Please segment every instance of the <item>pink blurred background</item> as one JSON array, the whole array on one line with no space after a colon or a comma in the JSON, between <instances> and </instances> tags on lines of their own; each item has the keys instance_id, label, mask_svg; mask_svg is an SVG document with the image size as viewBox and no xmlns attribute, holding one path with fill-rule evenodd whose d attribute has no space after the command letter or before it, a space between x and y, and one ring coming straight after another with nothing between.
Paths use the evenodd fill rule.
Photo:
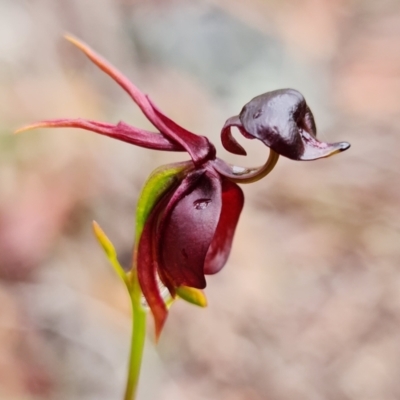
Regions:
<instances>
[{"instance_id":1,"label":"pink blurred background","mask_svg":"<svg viewBox=\"0 0 400 400\"><path fill-rule=\"evenodd\" d=\"M226 118L236 114L254 96L277 88L292 87L302 91L314 113L322 140L352 142L351 150L333 158L310 163L298 163L282 159L268 179L245 187L246 205L240 221L231 258L222 273L208 279L209 308L202 310L181 301L174 305L159 345L153 346L151 323L138 400L260 400L396 400L400 398L400 156L400 3L396 0L246 0L150 0L0 0L0 400L66 399L103 400L122 398L130 330L130 309L126 293L104 257L91 232L91 220L96 219L116 245L122 263L128 263L132 246L135 203L146 176L159 164L186 158L181 154L165 154L141 149L87 132L74 130L44 130L11 136L16 127L41 119L63 117L83 117L112 122L122 121L145 128L151 127L125 93L61 36L67 31L79 37L107 58L155 100L166 113L188 129L208 136L216 145L221 157L241 165L257 165L264 161L268 150L260 143L241 141L250 152L247 158L234 157L223 151L218 134Z\"/></svg>"}]
</instances>

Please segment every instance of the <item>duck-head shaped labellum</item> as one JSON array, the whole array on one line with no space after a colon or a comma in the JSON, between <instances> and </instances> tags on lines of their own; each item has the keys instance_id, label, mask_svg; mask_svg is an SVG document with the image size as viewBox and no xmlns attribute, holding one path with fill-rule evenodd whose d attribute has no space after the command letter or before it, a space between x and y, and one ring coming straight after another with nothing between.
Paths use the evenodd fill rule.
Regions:
<instances>
[{"instance_id":1,"label":"duck-head shaped labellum","mask_svg":"<svg viewBox=\"0 0 400 400\"><path fill-rule=\"evenodd\" d=\"M244 106L239 115L228 119L222 131L222 141L227 150L237 154L245 154L244 149L232 138L230 130L231 126L236 126L245 137L260 140L278 154L294 160L313 160L328 157L351 147L347 142L329 143L320 142L316 138L316 127L313 115L301 93L293 89L280 89L257 96Z\"/></svg>"}]
</instances>

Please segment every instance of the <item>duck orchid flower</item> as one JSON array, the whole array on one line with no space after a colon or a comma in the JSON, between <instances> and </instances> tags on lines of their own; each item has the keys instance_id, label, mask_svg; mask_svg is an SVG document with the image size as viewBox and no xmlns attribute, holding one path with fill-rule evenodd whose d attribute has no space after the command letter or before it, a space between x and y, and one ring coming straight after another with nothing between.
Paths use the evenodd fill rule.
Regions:
<instances>
[{"instance_id":1,"label":"duck orchid flower","mask_svg":"<svg viewBox=\"0 0 400 400\"><path fill-rule=\"evenodd\" d=\"M36 128L63 127L84 129L142 147L157 150L187 152L190 157L189 161L170 165L159 168L151 175L144 188L138 204L136 235L133 266L143 295L155 319L156 337L160 334L168 313L168 304L160 288L160 281L173 299L177 295L204 306L207 300L198 290L206 287L205 275L215 274L223 268L229 256L235 231L244 203L243 191L237 184L253 182L267 175L274 168L280 155L296 160L313 160L326 157L348 149L350 145L345 142L328 144L316 139L316 127L313 116L304 98L298 91L291 89L276 90L256 97L244 106L239 115L228 119L221 131L222 145L229 151L235 154L246 155L245 149L233 138L231 128L236 127L245 138L261 140L269 149L269 157L263 166L255 168L244 168L230 165L217 157L215 148L206 137L192 133L170 119L144 94L119 71L86 45L73 37L67 35L68 40L82 50L85 55L124 89L159 132L150 132L121 122L114 124L78 118L46 120L21 128L18 132Z\"/></svg>"}]
</instances>

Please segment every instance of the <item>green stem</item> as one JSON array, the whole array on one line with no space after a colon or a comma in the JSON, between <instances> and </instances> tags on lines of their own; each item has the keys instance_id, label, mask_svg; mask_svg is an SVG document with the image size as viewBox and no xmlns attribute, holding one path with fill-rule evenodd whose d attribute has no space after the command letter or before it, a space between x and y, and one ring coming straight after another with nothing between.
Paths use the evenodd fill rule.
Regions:
<instances>
[{"instance_id":1,"label":"green stem","mask_svg":"<svg viewBox=\"0 0 400 400\"><path fill-rule=\"evenodd\" d=\"M132 308L132 330L130 354L127 381L124 400L135 400L136 396L139 379L143 353L146 333L146 312L141 305L141 290L138 282L136 270L134 268L131 273L131 288L130 292Z\"/></svg>"}]
</instances>

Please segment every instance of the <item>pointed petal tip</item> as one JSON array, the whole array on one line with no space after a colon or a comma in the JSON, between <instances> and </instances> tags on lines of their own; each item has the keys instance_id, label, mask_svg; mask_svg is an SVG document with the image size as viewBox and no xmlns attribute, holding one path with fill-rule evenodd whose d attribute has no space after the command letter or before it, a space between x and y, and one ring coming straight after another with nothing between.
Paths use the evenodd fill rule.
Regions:
<instances>
[{"instance_id":1,"label":"pointed petal tip","mask_svg":"<svg viewBox=\"0 0 400 400\"><path fill-rule=\"evenodd\" d=\"M168 315L168 311L166 309L165 313L156 315L154 315L155 327L155 340L156 344L157 344L159 340Z\"/></svg>"},{"instance_id":2,"label":"pointed petal tip","mask_svg":"<svg viewBox=\"0 0 400 400\"><path fill-rule=\"evenodd\" d=\"M68 33L67 33L62 36L66 39L66 40L75 46L79 49L90 58L99 59L100 59L87 44L82 41L73 35ZM96 64L96 60L91 60L94 61Z\"/></svg>"},{"instance_id":3,"label":"pointed petal tip","mask_svg":"<svg viewBox=\"0 0 400 400\"><path fill-rule=\"evenodd\" d=\"M351 146L351 144L347 142L340 142L339 144L339 148L340 152L342 152L348 150Z\"/></svg>"},{"instance_id":4,"label":"pointed petal tip","mask_svg":"<svg viewBox=\"0 0 400 400\"><path fill-rule=\"evenodd\" d=\"M96 238L104 250L106 254L109 258L116 258L116 251L114 246L110 240L100 226L96 221L92 221L92 227Z\"/></svg>"},{"instance_id":5,"label":"pointed petal tip","mask_svg":"<svg viewBox=\"0 0 400 400\"><path fill-rule=\"evenodd\" d=\"M23 132L29 129L25 128L27 127L22 127L20 128L19 128L12 133L14 134L18 134Z\"/></svg>"},{"instance_id":6,"label":"pointed petal tip","mask_svg":"<svg viewBox=\"0 0 400 400\"><path fill-rule=\"evenodd\" d=\"M35 124L26 125L20 128L19 128L12 133L14 134L18 134L22 133L26 131L33 130L42 127L46 126L44 125L39 123L35 123Z\"/></svg>"},{"instance_id":7,"label":"pointed petal tip","mask_svg":"<svg viewBox=\"0 0 400 400\"><path fill-rule=\"evenodd\" d=\"M73 35L69 33L66 33L63 35L64 39L65 39L79 48L84 48L85 46L80 40Z\"/></svg>"},{"instance_id":8,"label":"pointed petal tip","mask_svg":"<svg viewBox=\"0 0 400 400\"><path fill-rule=\"evenodd\" d=\"M336 142L338 143L334 143L329 146L330 151L327 151L326 156L327 157L343 152L347 150L351 147L350 143L346 142Z\"/></svg>"},{"instance_id":9,"label":"pointed petal tip","mask_svg":"<svg viewBox=\"0 0 400 400\"><path fill-rule=\"evenodd\" d=\"M301 156L296 159L304 161L310 161L319 159L323 158L327 158L339 153L343 152L347 150L351 147L350 143L346 142L340 142L328 144L319 142L325 147L321 147L310 145L306 142L307 144L305 148L304 152Z\"/></svg>"},{"instance_id":10,"label":"pointed petal tip","mask_svg":"<svg viewBox=\"0 0 400 400\"><path fill-rule=\"evenodd\" d=\"M207 299L203 291L202 290L191 287L185 286L180 286L176 288L176 293L179 297L188 302L203 308L207 307L208 304Z\"/></svg>"},{"instance_id":11,"label":"pointed petal tip","mask_svg":"<svg viewBox=\"0 0 400 400\"><path fill-rule=\"evenodd\" d=\"M98 225L97 221L93 220L92 222L92 226L95 233L99 231L102 231L99 224Z\"/></svg>"},{"instance_id":12,"label":"pointed petal tip","mask_svg":"<svg viewBox=\"0 0 400 400\"><path fill-rule=\"evenodd\" d=\"M32 124L26 125L14 131L14 134L18 134L27 131L42 128L46 128L67 127L80 127L75 125L74 124L74 120L64 119L55 119L53 120L48 120L36 122Z\"/></svg>"}]
</instances>

